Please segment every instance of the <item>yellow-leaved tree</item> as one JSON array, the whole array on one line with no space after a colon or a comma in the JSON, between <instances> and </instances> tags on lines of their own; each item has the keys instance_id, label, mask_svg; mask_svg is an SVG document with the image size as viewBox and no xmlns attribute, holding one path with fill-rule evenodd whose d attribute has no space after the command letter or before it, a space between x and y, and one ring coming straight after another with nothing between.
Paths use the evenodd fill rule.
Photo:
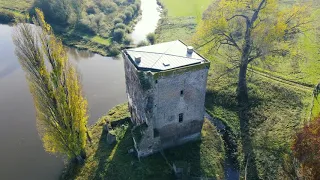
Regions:
<instances>
[{"instance_id":1,"label":"yellow-leaved tree","mask_svg":"<svg viewBox=\"0 0 320 180\"><path fill-rule=\"evenodd\" d=\"M244 154L244 160L243 164L247 164L247 179L259 179L258 173L255 164L255 158L251 143L249 131L249 115L248 113L250 108L247 84L247 73L248 65L257 59L263 59L276 56L286 56L290 54L294 48L297 37L309 28L311 24L309 9L308 5L298 3L293 5L276 0L214 0L212 4L204 14L203 19L198 28L195 36L194 41L198 48L202 48L210 54L220 55L216 58L220 58L233 64L233 69L239 69L237 89L237 96L242 146Z\"/></svg>"},{"instance_id":2,"label":"yellow-leaved tree","mask_svg":"<svg viewBox=\"0 0 320 180\"><path fill-rule=\"evenodd\" d=\"M86 128L88 116L87 107L87 102L82 93L82 89L78 73L68 60L66 52L61 41L55 37L50 25L45 22L44 16L41 10L36 9L36 17L33 18L33 22L36 26L21 22L15 25L13 38L16 49L16 54L22 67L26 73L26 77L28 81L31 94L32 94L36 110L38 132L42 140L44 147L47 152L65 156L70 160L77 160L77 162L82 162L84 157L84 150L86 143L87 128Z\"/></svg>"}]
</instances>

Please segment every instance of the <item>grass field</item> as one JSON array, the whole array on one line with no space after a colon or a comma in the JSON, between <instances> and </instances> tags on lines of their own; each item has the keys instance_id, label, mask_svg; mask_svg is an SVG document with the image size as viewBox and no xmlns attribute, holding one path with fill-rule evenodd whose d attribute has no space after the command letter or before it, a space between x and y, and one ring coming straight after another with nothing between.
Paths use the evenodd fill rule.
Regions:
<instances>
[{"instance_id":1,"label":"grass field","mask_svg":"<svg viewBox=\"0 0 320 180\"><path fill-rule=\"evenodd\" d=\"M205 11L212 1L212 0L167 0L161 0L165 6L168 10L168 16L171 17L186 17L191 16L195 17L200 20L202 16L202 13Z\"/></svg>"},{"instance_id":2,"label":"grass field","mask_svg":"<svg viewBox=\"0 0 320 180\"><path fill-rule=\"evenodd\" d=\"M252 143L256 159L257 169L262 179L280 179L286 177L284 167L287 167L288 159L292 158L290 149L291 143L295 133L309 118L312 99L312 95L313 87L319 82L320 76L319 70L320 66L319 59L319 37L318 29L311 28L296 43L298 51L304 51L303 56L294 61L288 58L278 59L268 59L254 62L250 67L248 78L249 94L251 103L250 120ZM238 108L236 98L237 76L237 70L226 74L226 69L230 64L203 49L198 49L199 52L212 62L211 68L209 72L206 101L206 110L215 117L223 121L230 129L239 146L238 155L239 162L243 162L243 155L241 151L240 134L240 127L238 115ZM162 41L177 39L181 36L185 42L192 42L188 41L194 32L194 28L189 28L182 20L175 22L174 19L189 12L179 13L175 13L176 9L185 8L188 12L187 2L182 6L174 6L173 4L179 1L169 1L162 0L163 4L168 12L164 23L162 23L158 34ZM319 3L314 0L313 13L313 17L320 17ZM317 27L318 19L316 19L311 27ZM292 4L293 1L289 0L286 4ZM174 33L179 31L179 35ZM195 17L197 13L193 12ZM319 107L318 103L315 107Z\"/></svg>"},{"instance_id":3,"label":"grass field","mask_svg":"<svg viewBox=\"0 0 320 180\"><path fill-rule=\"evenodd\" d=\"M205 121L202 132L202 140L198 142L190 143L168 150L164 151L162 155L158 153L149 157L143 158L140 160L132 154L127 153L129 149L133 148L133 142L130 130L131 126L128 122L115 128L112 132L117 138L117 143L113 145L108 145L106 138L106 133L103 128L107 121L117 121L129 118L127 104L123 104L111 109L107 115L101 118L99 122L90 129L90 133L92 137L92 144L88 144L86 150L87 154L87 158L84 165L79 167L69 166L62 175L62 179L102 179L115 180L130 179L134 180L175 179L171 166L173 162L190 167L190 172L185 175L195 177L211 177L215 179L224 179L223 162L224 162L225 150L221 137L215 128L209 121Z\"/></svg>"},{"instance_id":4,"label":"grass field","mask_svg":"<svg viewBox=\"0 0 320 180\"><path fill-rule=\"evenodd\" d=\"M159 22L155 33L157 38L157 42L163 42L170 41L178 39L185 41L185 42L189 40L192 35L194 34L197 24L201 20L203 12L205 11L212 1L213 0L158 0L162 5L164 9L164 13L162 14L162 18Z\"/></svg>"},{"instance_id":5,"label":"grass field","mask_svg":"<svg viewBox=\"0 0 320 180\"><path fill-rule=\"evenodd\" d=\"M28 11L28 10L32 5L34 1L35 0L0 0L0 9L3 8L1 9L6 9L15 11L24 12Z\"/></svg>"},{"instance_id":6,"label":"grass field","mask_svg":"<svg viewBox=\"0 0 320 180\"><path fill-rule=\"evenodd\" d=\"M262 179L275 179L283 177L283 169L285 157L292 155L290 149L292 140L297 129L301 128L304 123L308 119L312 96L312 88L303 88L299 85L290 84L269 78L268 76L263 76L249 71L248 78L249 97L251 102L250 119L251 135L253 147L255 153L258 170ZM237 72L232 72L220 78L221 71L218 70L223 66L208 56L212 63L212 67L209 72L206 100L206 108L214 117L223 121L230 129L238 142L239 152L238 156L239 162L242 162L243 156L241 152L240 133L240 127L238 115L238 108L236 98L237 76Z\"/></svg>"}]
</instances>

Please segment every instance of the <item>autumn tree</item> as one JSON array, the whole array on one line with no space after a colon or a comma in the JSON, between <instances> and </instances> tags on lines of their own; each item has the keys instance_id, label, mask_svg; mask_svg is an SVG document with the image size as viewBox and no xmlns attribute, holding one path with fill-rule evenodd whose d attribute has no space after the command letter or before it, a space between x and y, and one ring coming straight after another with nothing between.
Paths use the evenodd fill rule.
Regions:
<instances>
[{"instance_id":1,"label":"autumn tree","mask_svg":"<svg viewBox=\"0 0 320 180\"><path fill-rule=\"evenodd\" d=\"M296 158L301 162L303 166L303 170L304 174L308 174L313 179L320 179L320 117L317 117L317 118L304 126L296 135L295 140L293 144L292 149Z\"/></svg>"},{"instance_id":2,"label":"autumn tree","mask_svg":"<svg viewBox=\"0 0 320 180\"><path fill-rule=\"evenodd\" d=\"M37 122L37 127L45 149L48 152L66 156L70 160L75 159L79 162L83 162L83 156L87 135L87 130L86 126L88 117L87 108L87 102L82 93L82 89L79 77L75 68L70 64L65 50L60 40L56 38L52 31L51 26L45 22L43 12L36 8L36 17L32 19L36 26L31 25L24 22L15 25L15 33L13 37L16 48L16 54L22 67L26 73L26 77L29 83L30 91L33 97L36 110Z\"/></svg>"},{"instance_id":3,"label":"autumn tree","mask_svg":"<svg viewBox=\"0 0 320 180\"><path fill-rule=\"evenodd\" d=\"M243 150L245 155L245 160L244 164L254 165L254 156L252 148L250 144L249 125L249 117L248 113L250 107L249 102L247 82L247 75L248 65L258 59L264 59L268 57L281 56L289 55L293 47L297 36L302 33L307 29L310 22L307 5L297 4L292 6L284 5L276 0L215 0L204 15L203 19L199 26L194 40L199 48L206 46L207 53L220 54L220 57L233 64L233 67L239 69L237 89L237 97L239 112L240 126ZM248 172L249 179L258 179L257 171Z\"/></svg>"}]
</instances>

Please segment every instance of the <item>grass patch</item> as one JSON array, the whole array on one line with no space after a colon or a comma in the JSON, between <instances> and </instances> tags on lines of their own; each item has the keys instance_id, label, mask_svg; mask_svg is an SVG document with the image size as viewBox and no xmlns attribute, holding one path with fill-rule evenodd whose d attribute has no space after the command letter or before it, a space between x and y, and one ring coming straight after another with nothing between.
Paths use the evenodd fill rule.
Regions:
<instances>
[{"instance_id":1,"label":"grass patch","mask_svg":"<svg viewBox=\"0 0 320 180\"><path fill-rule=\"evenodd\" d=\"M197 24L201 20L203 11L204 12L212 1L210 0L196 0L198 1L192 0L158 0L162 6L164 10L162 14L162 17L159 22L156 31L155 31L157 42L165 42L179 39L187 42L191 38L195 31Z\"/></svg>"},{"instance_id":2,"label":"grass patch","mask_svg":"<svg viewBox=\"0 0 320 180\"><path fill-rule=\"evenodd\" d=\"M27 12L30 7L31 7L34 2L34 0L1 0L0 3L0 9L6 9L14 11L25 12Z\"/></svg>"},{"instance_id":3,"label":"grass patch","mask_svg":"<svg viewBox=\"0 0 320 180\"><path fill-rule=\"evenodd\" d=\"M164 17L159 21L159 25L155 32L156 36L157 42L164 42L171 41L179 39L185 42L186 42L192 37L195 32L196 26L197 26L196 21L194 17L174 17L176 18L170 17Z\"/></svg>"},{"instance_id":4,"label":"grass patch","mask_svg":"<svg viewBox=\"0 0 320 180\"><path fill-rule=\"evenodd\" d=\"M224 175L223 168L223 164L225 152L221 137L213 125L209 121L205 121L202 132L202 140L198 142L190 143L164 151L165 158L159 153L153 155L140 160L132 154L128 154L128 150L133 149L133 142L130 129L133 127L129 123L117 126L114 130L117 137L117 143L114 145L107 145L106 134L103 128L107 121L117 121L129 117L127 105L123 104L110 110L107 115L100 119L98 123L90 128L90 133L92 137L92 144L88 144L86 148L87 158L84 165L80 166L69 166L63 173L61 179L106 179L110 180L135 179L139 180L144 179L175 179L171 166L173 162L182 162L190 167L190 176L195 177L212 177L218 179L223 179Z\"/></svg>"},{"instance_id":5,"label":"grass patch","mask_svg":"<svg viewBox=\"0 0 320 180\"><path fill-rule=\"evenodd\" d=\"M201 20L202 14L205 11L212 1L213 0L161 0L161 1L168 10L168 16L171 17L187 17L189 16L196 17L197 20Z\"/></svg>"},{"instance_id":6,"label":"grass patch","mask_svg":"<svg viewBox=\"0 0 320 180\"><path fill-rule=\"evenodd\" d=\"M98 36L93 36L95 37L91 38L91 41L101 44L108 46L110 46L111 42L111 41L110 37L109 39Z\"/></svg>"}]
</instances>

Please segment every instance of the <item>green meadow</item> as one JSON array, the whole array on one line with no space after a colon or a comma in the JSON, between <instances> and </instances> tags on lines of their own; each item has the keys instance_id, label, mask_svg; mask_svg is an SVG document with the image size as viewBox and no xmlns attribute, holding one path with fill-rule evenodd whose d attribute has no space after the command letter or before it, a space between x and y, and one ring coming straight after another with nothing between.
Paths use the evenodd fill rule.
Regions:
<instances>
[{"instance_id":1,"label":"green meadow","mask_svg":"<svg viewBox=\"0 0 320 180\"><path fill-rule=\"evenodd\" d=\"M197 17L195 18L201 20L202 14L205 11L212 1L212 0L167 0L162 0L163 3L168 10L168 16L173 17L186 17L190 16Z\"/></svg>"}]
</instances>

